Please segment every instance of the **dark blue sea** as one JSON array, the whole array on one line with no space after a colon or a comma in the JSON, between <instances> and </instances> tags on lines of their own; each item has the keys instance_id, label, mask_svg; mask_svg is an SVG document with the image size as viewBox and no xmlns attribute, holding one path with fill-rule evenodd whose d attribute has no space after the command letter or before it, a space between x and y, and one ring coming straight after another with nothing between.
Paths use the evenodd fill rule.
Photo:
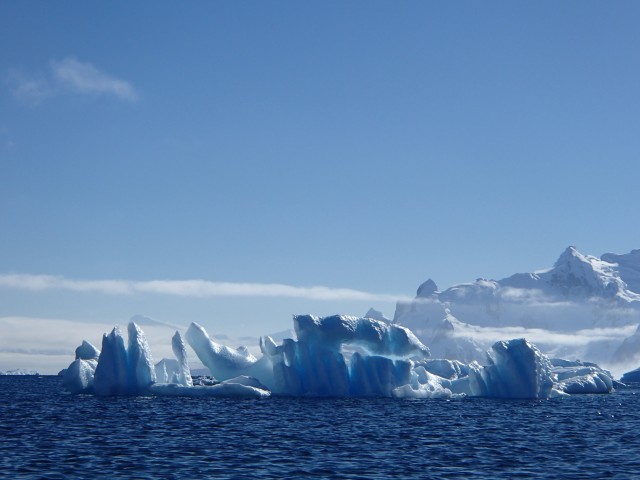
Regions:
<instances>
[{"instance_id":1,"label":"dark blue sea","mask_svg":"<svg viewBox=\"0 0 640 480\"><path fill-rule=\"evenodd\" d=\"M611 395L590 395L540 401L473 399L450 400L322 399L275 398L264 400L164 398L157 397L103 398L63 393L57 377L4 377L0 377L0 477L11 479L66 479L85 478L126 479L287 478L356 478L360 479L409 478L472 478L477 479L514 478L640 478L640 390L622 389Z\"/></svg>"}]
</instances>

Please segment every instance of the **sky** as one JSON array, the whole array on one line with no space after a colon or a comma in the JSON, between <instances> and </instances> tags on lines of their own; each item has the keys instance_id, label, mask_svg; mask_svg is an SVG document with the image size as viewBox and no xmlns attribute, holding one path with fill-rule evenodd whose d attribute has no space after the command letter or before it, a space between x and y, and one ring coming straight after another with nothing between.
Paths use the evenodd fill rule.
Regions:
<instances>
[{"instance_id":1,"label":"sky","mask_svg":"<svg viewBox=\"0 0 640 480\"><path fill-rule=\"evenodd\" d=\"M624 253L640 246L640 223L636 221L640 141L640 4L631 1L449 2L130 2L105 3L24 1L0 3L0 321L0 352L17 329L27 336L65 327L74 345L83 340L70 324L124 325L136 313L181 327L195 320L214 332L255 335L289 329L292 313L363 315L371 305L392 318L396 299L413 296L419 284L432 277L441 289L478 278L498 278L551 266L568 244L587 254Z\"/></svg>"}]
</instances>

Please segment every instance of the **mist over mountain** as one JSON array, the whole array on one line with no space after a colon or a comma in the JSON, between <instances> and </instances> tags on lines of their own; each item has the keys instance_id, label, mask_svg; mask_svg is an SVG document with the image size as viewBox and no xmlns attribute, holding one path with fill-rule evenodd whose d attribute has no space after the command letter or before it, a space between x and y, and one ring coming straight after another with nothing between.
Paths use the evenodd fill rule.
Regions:
<instances>
[{"instance_id":1,"label":"mist over mountain","mask_svg":"<svg viewBox=\"0 0 640 480\"><path fill-rule=\"evenodd\" d=\"M519 336L530 338L552 355L598 361L611 365L640 361L640 334L634 334L640 319L640 249L621 255L606 253L599 258L579 252L575 246L569 246L559 257L551 268L528 273L517 273L501 280L478 279L473 282L456 285L441 291L433 280L429 279L420 285L413 301L398 302L393 321L410 328L432 349L434 355L458 359L462 361L483 360L487 345L500 338Z\"/></svg>"}]
</instances>

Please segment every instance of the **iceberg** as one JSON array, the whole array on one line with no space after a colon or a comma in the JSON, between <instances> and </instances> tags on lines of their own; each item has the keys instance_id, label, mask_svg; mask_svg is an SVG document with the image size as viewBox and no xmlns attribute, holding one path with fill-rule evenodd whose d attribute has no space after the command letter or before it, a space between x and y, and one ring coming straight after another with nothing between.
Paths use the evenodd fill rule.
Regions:
<instances>
[{"instance_id":1,"label":"iceberg","mask_svg":"<svg viewBox=\"0 0 640 480\"><path fill-rule=\"evenodd\" d=\"M210 386L188 386L174 383L164 384L157 383L149 387L149 392L154 395L161 396L174 396L200 398L221 397L260 398L266 398L272 395L266 387L250 377L241 376Z\"/></svg>"},{"instance_id":2,"label":"iceberg","mask_svg":"<svg viewBox=\"0 0 640 480\"><path fill-rule=\"evenodd\" d=\"M421 358L429 356L429 349L406 327L370 318L364 318L341 315L336 315L322 318L311 315L295 315L294 320L294 328L299 341L315 344L320 344L330 349L335 349L344 344L360 346L371 354L396 357L403 357L416 356Z\"/></svg>"},{"instance_id":3,"label":"iceberg","mask_svg":"<svg viewBox=\"0 0 640 480\"><path fill-rule=\"evenodd\" d=\"M186 333L186 338L188 343L194 351L200 360L210 371L212 375L218 379L227 379L237 375L239 371L244 370L256 363L257 359L245 349L234 349L217 343L211 340L205 329L197 323L191 323Z\"/></svg>"},{"instance_id":4,"label":"iceberg","mask_svg":"<svg viewBox=\"0 0 640 480\"><path fill-rule=\"evenodd\" d=\"M164 358L155 364L154 368L156 376L156 381L159 383L173 383L178 384L178 378L180 369L180 365L176 359L168 358Z\"/></svg>"},{"instance_id":5,"label":"iceberg","mask_svg":"<svg viewBox=\"0 0 640 480\"><path fill-rule=\"evenodd\" d=\"M128 360L128 369L133 378L131 379L133 391L143 391L150 385L156 382L155 370L147 340L139 326L131 321L128 326L128 336L129 344L127 352Z\"/></svg>"},{"instance_id":6,"label":"iceberg","mask_svg":"<svg viewBox=\"0 0 640 480\"><path fill-rule=\"evenodd\" d=\"M176 357L178 367L174 383L186 386L193 386L190 369L188 365L188 361L186 347L180 334L177 330L172 339L172 348L173 352Z\"/></svg>"},{"instance_id":7,"label":"iceberg","mask_svg":"<svg viewBox=\"0 0 640 480\"><path fill-rule=\"evenodd\" d=\"M441 359L429 359L421 363L426 371L430 373L446 379L453 380L458 379L456 378L467 376L469 372L469 366L457 360Z\"/></svg>"},{"instance_id":8,"label":"iceberg","mask_svg":"<svg viewBox=\"0 0 640 480\"><path fill-rule=\"evenodd\" d=\"M93 393L100 396L123 395L155 395L162 396L267 398L271 395L327 397L453 398L462 396L500 398L548 398L552 396L583 393L608 393L613 391L613 380L610 373L594 364L555 359L551 360L525 338L496 342L487 353L487 366L474 362L466 364L456 360L428 358L429 350L408 328L368 317L294 315L295 339L285 337L278 345L269 335L260 339L261 358L255 358L244 346L236 349L213 342L202 326L192 323L186 331L187 343L217 379L194 385L188 364L187 348L180 333L176 332L170 341L176 359L163 359L154 366L150 349L143 332L135 322L129 323L127 344L118 326L103 336L101 351L85 341L76 351L76 358L63 375L63 387L73 393Z\"/></svg>"},{"instance_id":9,"label":"iceberg","mask_svg":"<svg viewBox=\"0 0 640 480\"><path fill-rule=\"evenodd\" d=\"M601 368L597 365L589 362L573 361L558 359L550 359L553 366L552 370L557 380L555 388L567 394L602 394L611 393L614 389L614 380L612 374L608 371Z\"/></svg>"},{"instance_id":10,"label":"iceberg","mask_svg":"<svg viewBox=\"0 0 640 480\"><path fill-rule=\"evenodd\" d=\"M108 334L103 335L102 347L101 351L85 340L76 350L76 358L67 369L62 372L62 383L64 388L71 393L94 393L100 396L123 395L137 395L146 393L151 385L157 382L157 371L161 372L163 380L167 375L167 367L164 363L161 368L156 368L153 364L151 352L143 332L137 324L130 322L128 326L128 347L125 347L124 339L120 330L117 326ZM176 362L176 377L186 384L188 378L180 376L184 371L180 362ZM186 352L182 360L186 361Z\"/></svg>"},{"instance_id":11,"label":"iceberg","mask_svg":"<svg viewBox=\"0 0 640 480\"><path fill-rule=\"evenodd\" d=\"M170 359L164 358L154 366L157 383L169 383L187 386L193 386L193 382L190 369L188 365L188 360L186 347L180 334L177 330L172 339L172 350L177 359Z\"/></svg>"},{"instance_id":12,"label":"iceberg","mask_svg":"<svg viewBox=\"0 0 640 480\"><path fill-rule=\"evenodd\" d=\"M406 328L375 319L337 315L322 318L310 315L298 315L293 317L297 340L285 339L279 346L269 337L262 337L261 342L262 352L272 366L272 378L265 381L276 393L299 396L391 396L393 390L409 381L412 363L408 356L421 359L429 355L429 350ZM348 361L342 350L344 346L358 347L367 353L353 352Z\"/></svg>"},{"instance_id":13,"label":"iceberg","mask_svg":"<svg viewBox=\"0 0 640 480\"><path fill-rule=\"evenodd\" d=\"M469 388L471 396L504 398L549 398L555 382L551 371L552 367L549 359L525 339L515 339L513 340L496 342L488 353L489 366L481 366L474 364L470 365L469 378Z\"/></svg>"},{"instance_id":14,"label":"iceberg","mask_svg":"<svg viewBox=\"0 0 640 480\"><path fill-rule=\"evenodd\" d=\"M395 388L392 392L393 398L450 398L454 396L464 396L464 393L455 394L448 388L451 384L447 379L431 373L423 366L419 366L412 370L411 375L410 383Z\"/></svg>"},{"instance_id":15,"label":"iceberg","mask_svg":"<svg viewBox=\"0 0 640 480\"><path fill-rule=\"evenodd\" d=\"M620 380L621 380L622 383L640 383L640 367L638 368L628 372L624 373Z\"/></svg>"},{"instance_id":16,"label":"iceberg","mask_svg":"<svg viewBox=\"0 0 640 480\"><path fill-rule=\"evenodd\" d=\"M554 395L555 378L550 360L533 345L525 339L515 339L513 340L496 342L487 353L488 365L482 366L475 362L465 366L459 362L442 359L429 360L414 368L412 382L393 391L394 396L400 398L436 398L462 396L491 398L544 399Z\"/></svg>"},{"instance_id":17,"label":"iceberg","mask_svg":"<svg viewBox=\"0 0 640 480\"><path fill-rule=\"evenodd\" d=\"M62 372L62 383L65 389L71 393L89 393L93 391L95 370L98 362L94 359L89 360L77 359L69 365L69 367Z\"/></svg>"},{"instance_id":18,"label":"iceberg","mask_svg":"<svg viewBox=\"0 0 640 480\"><path fill-rule=\"evenodd\" d=\"M89 393L93 391L93 385L95 372L98 362L100 352L94 345L84 340L81 345L75 349L75 360L69 366L69 367L61 372L63 387L71 393Z\"/></svg>"},{"instance_id":19,"label":"iceberg","mask_svg":"<svg viewBox=\"0 0 640 480\"><path fill-rule=\"evenodd\" d=\"M138 393L134 381L135 376L129 368L128 356L123 337L120 330L117 326L108 334L103 335L102 347L95 372L93 389L98 396L124 395L130 395Z\"/></svg>"},{"instance_id":20,"label":"iceberg","mask_svg":"<svg viewBox=\"0 0 640 480\"><path fill-rule=\"evenodd\" d=\"M95 346L85 340L83 340L82 344L76 348L75 353L75 358L85 360L96 360L99 358L100 352Z\"/></svg>"},{"instance_id":21,"label":"iceberg","mask_svg":"<svg viewBox=\"0 0 640 480\"><path fill-rule=\"evenodd\" d=\"M40 376L39 372L34 370L18 368L19 369L13 369L4 371L0 371L0 376Z\"/></svg>"}]
</instances>

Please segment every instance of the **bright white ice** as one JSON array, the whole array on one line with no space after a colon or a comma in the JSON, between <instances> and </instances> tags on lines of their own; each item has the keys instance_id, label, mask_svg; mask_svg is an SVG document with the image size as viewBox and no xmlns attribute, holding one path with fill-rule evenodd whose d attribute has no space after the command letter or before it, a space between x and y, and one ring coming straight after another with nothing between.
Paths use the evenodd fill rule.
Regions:
<instances>
[{"instance_id":1,"label":"bright white ice","mask_svg":"<svg viewBox=\"0 0 640 480\"><path fill-rule=\"evenodd\" d=\"M614 389L611 374L595 365L549 358L524 339L497 342L490 348L485 365L442 359L428 359L429 351L409 329L380 320L336 315L322 318L306 315L293 317L297 339L285 339L279 344L269 337L262 337L260 345L263 356L256 360L245 348L234 349L213 342L201 326L192 323L186 334L187 342L220 383L210 386L193 385L187 361L187 349L178 331L171 341L176 359L163 359L154 366L150 350L142 330L132 321L128 327L128 345L117 327L103 337L101 352L85 341L76 351L76 360L62 373L64 388L73 393L93 393L100 396L132 395L268 397L272 394L293 396L375 396L405 398L445 398L461 396L507 398L547 398L551 396L580 393L608 393Z\"/></svg>"}]
</instances>

